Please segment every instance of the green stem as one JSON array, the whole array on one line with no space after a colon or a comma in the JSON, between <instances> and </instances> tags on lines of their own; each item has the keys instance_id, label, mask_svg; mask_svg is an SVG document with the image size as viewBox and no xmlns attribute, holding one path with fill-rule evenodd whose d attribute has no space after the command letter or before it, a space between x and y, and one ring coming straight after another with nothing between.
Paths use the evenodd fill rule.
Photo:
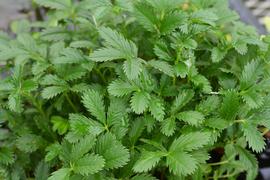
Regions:
<instances>
[{"instance_id":1,"label":"green stem","mask_svg":"<svg viewBox=\"0 0 270 180\"><path fill-rule=\"evenodd\" d=\"M266 127L262 133L262 135L266 135L270 130L267 128Z\"/></svg>"},{"instance_id":2,"label":"green stem","mask_svg":"<svg viewBox=\"0 0 270 180\"><path fill-rule=\"evenodd\" d=\"M70 98L66 92L65 95L65 96L68 102L74 111L77 113L78 111L76 107L72 102Z\"/></svg>"},{"instance_id":3,"label":"green stem","mask_svg":"<svg viewBox=\"0 0 270 180\"><path fill-rule=\"evenodd\" d=\"M26 96L36 108L41 115L45 118L47 118L46 114L43 109L42 106L42 104L37 102L35 98L34 97L34 96L29 95L25 93L24 96Z\"/></svg>"},{"instance_id":4,"label":"green stem","mask_svg":"<svg viewBox=\"0 0 270 180\"><path fill-rule=\"evenodd\" d=\"M245 120L235 120L234 123L245 123L247 121Z\"/></svg>"},{"instance_id":5,"label":"green stem","mask_svg":"<svg viewBox=\"0 0 270 180\"><path fill-rule=\"evenodd\" d=\"M208 165L212 166L216 166L226 164L230 162L227 160L223 161L214 163L208 163Z\"/></svg>"}]
</instances>

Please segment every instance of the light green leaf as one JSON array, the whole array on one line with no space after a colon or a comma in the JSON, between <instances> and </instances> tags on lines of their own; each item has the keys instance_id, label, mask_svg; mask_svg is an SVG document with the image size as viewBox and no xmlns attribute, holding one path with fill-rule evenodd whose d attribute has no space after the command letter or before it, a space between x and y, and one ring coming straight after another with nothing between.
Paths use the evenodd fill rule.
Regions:
<instances>
[{"instance_id":1,"label":"light green leaf","mask_svg":"<svg viewBox=\"0 0 270 180\"><path fill-rule=\"evenodd\" d=\"M79 64L85 62L86 62L86 58L84 56L79 50L72 48L66 48L61 52L62 56L58 57L54 59L53 58L53 63L56 64Z\"/></svg>"},{"instance_id":2,"label":"light green leaf","mask_svg":"<svg viewBox=\"0 0 270 180\"><path fill-rule=\"evenodd\" d=\"M185 176L193 173L197 168L197 162L191 155L186 153L182 151L175 151L171 153L167 156L166 164L169 166L169 171L176 175L181 175Z\"/></svg>"},{"instance_id":3,"label":"light green leaf","mask_svg":"<svg viewBox=\"0 0 270 180\"><path fill-rule=\"evenodd\" d=\"M59 85L63 86L66 86L67 84L68 83L64 80L60 78L56 75L48 74L49 75L45 75L41 81L40 84L43 85L52 85L61 86Z\"/></svg>"},{"instance_id":4,"label":"light green leaf","mask_svg":"<svg viewBox=\"0 0 270 180\"><path fill-rule=\"evenodd\" d=\"M262 73L263 70L260 68L260 64L256 61L251 61L245 65L240 78L240 86L243 91L251 86L256 83L256 81Z\"/></svg>"},{"instance_id":5,"label":"light green leaf","mask_svg":"<svg viewBox=\"0 0 270 180\"><path fill-rule=\"evenodd\" d=\"M52 144L48 146L47 145L46 151L47 153L45 157L45 161L48 162L52 160L60 154L62 149L61 150L61 145L57 143L53 143L55 144Z\"/></svg>"},{"instance_id":6,"label":"light green leaf","mask_svg":"<svg viewBox=\"0 0 270 180\"><path fill-rule=\"evenodd\" d=\"M78 114L71 114L69 115L70 123L70 127L71 131L78 135L82 137L86 135L90 134L94 136L98 135L102 132L104 131L104 126L98 122L88 118L82 115Z\"/></svg>"},{"instance_id":7,"label":"light green leaf","mask_svg":"<svg viewBox=\"0 0 270 180\"><path fill-rule=\"evenodd\" d=\"M227 121L223 119L216 117L218 118L210 118L205 120L204 123L206 126L216 129L222 130L228 127L229 125L230 127L230 123Z\"/></svg>"},{"instance_id":8,"label":"light green leaf","mask_svg":"<svg viewBox=\"0 0 270 180\"><path fill-rule=\"evenodd\" d=\"M157 165L160 160L165 154L164 152L158 152L160 151L155 152L147 151L142 151L141 156L137 161L133 167L133 171L141 173L142 172L146 172L150 170L155 166Z\"/></svg>"},{"instance_id":9,"label":"light green leaf","mask_svg":"<svg viewBox=\"0 0 270 180\"><path fill-rule=\"evenodd\" d=\"M177 117L178 119L183 121L189 124L195 126L199 126L197 125L201 124L204 119L204 115L202 113L195 111L186 111L182 112L178 114L177 113Z\"/></svg>"},{"instance_id":10,"label":"light green leaf","mask_svg":"<svg viewBox=\"0 0 270 180\"><path fill-rule=\"evenodd\" d=\"M84 155L90 151L95 144L96 143L96 139L95 136L94 136L90 134L91 135L87 135L80 139L80 141L74 144L73 144L70 156L73 161L75 161L80 158Z\"/></svg>"},{"instance_id":11,"label":"light green leaf","mask_svg":"<svg viewBox=\"0 0 270 180\"><path fill-rule=\"evenodd\" d=\"M202 147L208 143L210 139L210 133L202 132L192 132L190 133L181 135L180 137L174 140L170 147L169 151L172 152L181 150L190 151L196 150Z\"/></svg>"},{"instance_id":12,"label":"light green leaf","mask_svg":"<svg viewBox=\"0 0 270 180\"><path fill-rule=\"evenodd\" d=\"M196 86L201 88L204 93L209 93L213 90L212 89L211 85L208 79L202 75L198 75L200 74L193 76L191 79L191 80L194 84Z\"/></svg>"},{"instance_id":13,"label":"light green leaf","mask_svg":"<svg viewBox=\"0 0 270 180\"><path fill-rule=\"evenodd\" d=\"M110 169L112 169L122 167L127 164L127 163L129 160L130 154L129 156L129 151L117 140L115 136L109 133L107 133L99 138L97 142L96 148L96 152L104 157L105 161L105 168Z\"/></svg>"},{"instance_id":14,"label":"light green leaf","mask_svg":"<svg viewBox=\"0 0 270 180\"><path fill-rule=\"evenodd\" d=\"M10 110L18 113L21 113L23 110L22 100L20 95L16 93L13 93L9 95L8 98L8 106Z\"/></svg>"},{"instance_id":15,"label":"light green leaf","mask_svg":"<svg viewBox=\"0 0 270 180\"><path fill-rule=\"evenodd\" d=\"M174 101L171 108L171 112L175 113L176 112L180 110L182 108L190 101L191 101L194 95L194 91L192 90L181 90Z\"/></svg>"},{"instance_id":16,"label":"light green leaf","mask_svg":"<svg viewBox=\"0 0 270 180\"><path fill-rule=\"evenodd\" d=\"M142 1L143 2L136 3L134 7L134 14L140 24L147 30L151 32L155 32L157 29L156 25L158 22L158 20L155 11L154 13L154 8L152 7L147 3Z\"/></svg>"},{"instance_id":17,"label":"light green leaf","mask_svg":"<svg viewBox=\"0 0 270 180\"><path fill-rule=\"evenodd\" d=\"M162 72L169 76L173 77L174 75L173 69L171 65L164 61L156 60L150 60L152 61L148 61L148 64L152 66L153 68L157 69Z\"/></svg>"},{"instance_id":18,"label":"light green leaf","mask_svg":"<svg viewBox=\"0 0 270 180\"><path fill-rule=\"evenodd\" d=\"M69 175L70 177L71 172L69 168L62 168L52 173L52 175L47 179L50 180L69 180Z\"/></svg>"},{"instance_id":19,"label":"light green leaf","mask_svg":"<svg viewBox=\"0 0 270 180\"><path fill-rule=\"evenodd\" d=\"M131 107L134 112L138 114L140 114L144 112L148 107L150 102L150 96L147 92L141 91L139 92L135 92L131 98Z\"/></svg>"},{"instance_id":20,"label":"light green leaf","mask_svg":"<svg viewBox=\"0 0 270 180\"><path fill-rule=\"evenodd\" d=\"M44 145L43 143L45 142L43 138L39 136L32 134L26 134L21 136L16 139L16 145L20 150L24 152L29 153L33 152L40 148L40 147Z\"/></svg>"},{"instance_id":21,"label":"light green leaf","mask_svg":"<svg viewBox=\"0 0 270 180\"><path fill-rule=\"evenodd\" d=\"M163 110L165 110L164 105L161 99L157 97L153 96L152 96L150 100L149 107L149 111L150 109L151 114L156 120L161 121L162 121L165 115L165 111Z\"/></svg>"},{"instance_id":22,"label":"light green leaf","mask_svg":"<svg viewBox=\"0 0 270 180\"><path fill-rule=\"evenodd\" d=\"M40 33L41 40L42 39L48 41L59 41L66 40L71 38L70 33L66 28L67 27L63 27L57 26L59 27L51 27L44 30ZM42 0L44 1L46 0ZM50 0L52 1L54 0ZM58 0L60 1L62 0Z\"/></svg>"},{"instance_id":23,"label":"light green leaf","mask_svg":"<svg viewBox=\"0 0 270 180\"><path fill-rule=\"evenodd\" d=\"M52 86L48 87L45 87L47 88L43 89L42 94L41 94L44 99L50 99L60 94L65 92L66 90L67 92L67 87L65 86Z\"/></svg>"},{"instance_id":24,"label":"light green leaf","mask_svg":"<svg viewBox=\"0 0 270 180\"><path fill-rule=\"evenodd\" d=\"M58 133L58 134L62 135L66 133L69 127L68 121L60 116L53 116L51 117L51 121L53 124L53 131L57 131Z\"/></svg>"},{"instance_id":25,"label":"light green leaf","mask_svg":"<svg viewBox=\"0 0 270 180\"><path fill-rule=\"evenodd\" d=\"M250 148L254 151L258 153L263 151L265 144L264 139L261 133L260 133L255 125L248 122L242 124L242 130Z\"/></svg>"},{"instance_id":26,"label":"light green leaf","mask_svg":"<svg viewBox=\"0 0 270 180\"><path fill-rule=\"evenodd\" d=\"M178 27L182 24L185 22L183 21L187 18L184 15L184 14L177 12L173 12L175 13L167 13L164 18L161 24L160 29L161 34L168 34L175 30ZM168 4L170 3L165 3Z\"/></svg>"},{"instance_id":27,"label":"light green leaf","mask_svg":"<svg viewBox=\"0 0 270 180\"><path fill-rule=\"evenodd\" d=\"M138 57L137 56L138 50L136 46L133 42L126 39L121 34L116 31L109 28L103 27L102 27L99 32L100 32L100 36L105 40L108 45L117 50L127 59L134 58Z\"/></svg>"},{"instance_id":28,"label":"light green leaf","mask_svg":"<svg viewBox=\"0 0 270 180\"><path fill-rule=\"evenodd\" d=\"M168 118L163 121L162 120L161 128L161 132L167 136L170 136L174 134L176 127L175 118L171 117L169 118Z\"/></svg>"},{"instance_id":29,"label":"light green leaf","mask_svg":"<svg viewBox=\"0 0 270 180\"><path fill-rule=\"evenodd\" d=\"M82 101L84 105L90 113L96 117L99 121L105 123L106 119L106 117L104 103L102 95L97 91L95 90L88 90L83 94Z\"/></svg>"},{"instance_id":30,"label":"light green leaf","mask_svg":"<svg viewBox=\"0 0 270 180\"><path fill-rule=\"evenodd\" d=\"M257 108L262 106L264 101L264 100L260 93L259 93L254 90L250 89L241 94L244 101L252 108Z\"/></svg>"},{"instance_id":31,"label":"light green leaf","mask_svg":"<svg viewBox=\"0 0 270 180\"><path fill-rule=\"evenodd\" d=\"M128 78L128 79L133 80L138 78L142 71L142 67L141 60L136 58L137 59L132 58L134 59L129 59L124 62L123 67L125 73Z\"/></svg>"},{"instance_id":32,"label":"light green leaf","mask_svg":"<svg viewBox=\"0 0 270 180\"><path fill-rule=\"evenodd\" d=\"M118 79L114 81L108 86L108 90L110 94L114 96L121 97L127 95L136 90L137 90L137 87L133 85L130 84L130 83L123 81L119 79Z\"/></svg>"},{"instance_id":33,"label":"light green leaf","mask_svg":"<svg viewBox=\"0 0 270 180\"><path fill-rule=\"evenodd\" d=\"M224 50L219 49L218 47L214 47L211 51L211 56L212 62L217 63L221 61L225 56L227 52Z\"/></svg>"},{"instance_id":34,"label":"light green leaf","mask_svg":"<svg viewBox=\"0 0 270 180\"><path fill-rule=\"evenodd\" d=\"M73 169L75 173L78 173L84 176L87 176L91 174L94 174L102 170L104 166L105 162L104 158L102 156L93 154L89 154L77 160L74 164L74 165Z\"/></svg>"},{"instance_id":35,"label":"light green leaf","mask_svg":"<svg viewBox=\"0 0 270 180\"><path fill-rule=\"evenodd\" d=\"M109 47L105 48L102 48L95 51L90 55L90 59L96 62L113 61L111 60L124 59L125 57L125 55L119 50Z\"/></svg>"},{"instance_id":36,"label":"light green leaf","mask_svg":"<svg viewBox=\"0 0 270 180\"><path fill-rule=\"evenodd\" d=\"M237 92L233 90L226 91L220 109L220 114L222 118L228 121L233 121L238 113L240 104L239 100L240 100Z\"/></svg>"},{"instance_id":37,"label":"light green leaf","mask_svg":"<svg viewBox=\"0 0 270 180\"><path fill-rule=\"evenodd\" d=\"M247 180L256 179L256 178L258 174L258 164L256 156L247 150L239 146L235 146L237 147L235 148L239 155L239 159L241 163L242 163L244 167L247 167Z\"/></svg>"},{"instance_id":38,"label":"light green leaf","mask_svg":"<svg viewBox=\"0 0 270 180\"><path fill-rule=\"evenodd\" d=\"M218 96L214 95L212 96L208 96L207 99L206 99L202 101L196 106L196 110L204 114L204 115L208 115L216 111L220 106L220 98Z\"/></svg>"}]
</instances>

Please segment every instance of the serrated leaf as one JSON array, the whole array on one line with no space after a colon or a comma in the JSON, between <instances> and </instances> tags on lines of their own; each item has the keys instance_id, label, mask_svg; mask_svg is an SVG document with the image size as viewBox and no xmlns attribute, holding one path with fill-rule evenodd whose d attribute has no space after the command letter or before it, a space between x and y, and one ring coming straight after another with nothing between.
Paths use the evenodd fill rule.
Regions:
<instances>
[{"instance_id":1,"label":"serrated leaf","mask_svg":"<svg viewBox=\"0 0 270 180\"><path fill-rule=\"evenodd\" d=\"M42 137L32 134L26 134L21 136L16 139L16 145L20 150L24 152L29 153L36 151L38 149L43 145L44 141Z\"/></svg>"},{"instance_id":2,"label":"serrated leaf","mask_svg":"<svg viewBox=\"0 0 270 180\"><path fill-rule=\"evenodd\" d=\"M227 52L218 48L219 47L214 47L211 51L211 56L212 62L217 63L221 61L225 56Z\"/></svg>"},{"instance_id":3,"label":"serrated leaf","mask_svg":"<svg viewBox=\"0 0 270 180\"><path fill-rule=\"evenodd\" d=\"M218 118L210 118L205 120L204 123L206 126L216 129L218 129L222 130L228 127L230 124L229 122L223 119L216 117Z\"/></svg>"},{"instance_id":4,"label":"serrated leaf","mask_svg":"<svg viewBox=\"0 0 270 180\"><path fill-rule=\"evenodd\" d=\"M202 147L208 143L210 139L210 133L202 132L191 132L193 133L184 134L182 135L178 138L174 140L169 149L170 152L178 151L180 150L191 151L196 150Z\"/></svg>"},{"instance_id":5,"label":"serrated leaf","mask_svg":"<svg viewBox=\"0 0 270 180\"><path fill-rule=\"evenodd\" d=\"M84 105L90 113L96 117L99 121L105 123L106 119L106 117L104 103L102 95L97 91L95 90L88 90L83 94L82 101Z\"/></svg>"},{"instance_id":6,"label":"serrated leaf","mask_svg":"<svg viewBox=\"0 0 270 180\"><path fill-rule=\"evenodd\" d=\"M62 168L52 173L52 175L47 179L50 180L69 180L69 175L70 177L71 172L69 168Z\"/></svg>"},{"instance_id":7,"label":"serrated leaf","mask_svg":"<svg viewBox=\"0 0 270 180\"><path fill-rule=\"evenodd\" d=\"M176 125L175 118L171 117L169 118L168 118L163 121L162 120L161 128L161 132L167 136L172 136L174 134L176 127Z\"/></svg>"},{"instance_id":8,"label":"serrated leaf","mask_svg":"<svg viewBox=\"0 0 270 180\"><path fill-rule=\"evenodd\" d=\"M242 163L244 167L247 167L247 179L255 179L257 177L258 173L258 164L256 156L247 150L239 146L235 146L237 147L235 148L239 155L239 159L241 163Z\"/></svg>"},{"instance_id":9,"label":"serrated leaf","mask_svg":"<svg viewBox=\"0 0 270 180\"><path fill-rule=\"evenodd\" d=\"M10 110L18 113L21 113L23 110L22 100L20 95L16 93L17 94L13 93L15 94L10 94L8 97L8 106Z\"/></svg>"},{"instance_id":10,"label":"serrated leaf","mask_svg":"<svg viewBox=\"0 0 270 180\"><path fill-rule=\"evenodd\" d=\"M128 79L133 80L138 78L142 71L142 65L140 61L140 59L136 59L132 58L134 59L129 59L124 62L123 67L125 73Z\"/></svg>"},{"instance_id":11,"label":"serrated leaf","mask_svg":"<svg viewBox=\"0 0 270 180\"><path fill-rule=\"evenodd\" d=\"M70 123L70 127L71 131L78 135L82 137L86 135L90 134L94 136L99 135L102 131L103 133L104 129L103 125L96 121L89 119L86 117L82 115L78 114L71 114L69 115Z\"/></svg>"},{"instance_id":12,"label":"serrated leaf","mask_svg":"<svg viewBox=\"0 0 270 180\"><path fill-rule=\"evenodd\" d=\"M42 94L41 94L44 99L50 99L60 94L65 92L66 90L67 92L67 87L63 86L52 86L48 87L47 86L44 90L43 88Z\"/></svg>"},{"instance_id":13,"label":"serrated leaf","mask_svg":"<svg viewBox=\"0 0 270 180\"><path fill-rule=\"evenodd\" d=\"M232 90L230 90L226 92L225 93L222 104L221 103L220 113L221 117L226 120L230 121L234 120L239 110L240 103L239 101L239 97L237 92Z\"/></svg>"},{"instance_id":14,"label":"serrated leaf","mask_svg":"<svg viewBox=\"0 0 270 180\"><path fill-rule=\"evenodd\" d=\"M161 99L154 96L152 96L150 100L149 107L149 111L150 109L151 114L156 120L161 121L162 121L165 115L165 111L163 110L165 110L164 105Z\"/></svg>"},{"instance_id":15,"label":"serrated leaf","mask_svg":"<svg viewBox=\"0 0 270 180\"><path fill-rule=\"evenodd\" d=\"M250 87L251 86L256 83L256 81L262 73L262 69L260 68L260 64L256 61L251 61L245 65L240 78L240 85L241 89L245 90L245 89Z\"/></svg>"},{"instance_id":16,"label":"serrated leaf","mask_svg":"<svg viewBox=\"0 0 270 180\"><path fill-rule=\"evenodd\" d=\"M138 118L134 120L131 124L131 125L129 133L130 142L133 144L135 144L140 136L141 136L145 128L145 121L142 120L144 119Z\"/></svg>"},{"instance_id":17,"label":"serrated leaf","mask_svg":"<svg viewBox=\"0 0 270 180\"><path fill-rule=\"evenodd\" d=\"M240 40L235 42L234 41L233 46L238 53L242 55L245 55L247 53L248 49L247 43L244 42Z\"/></svg>"},{"instance_id":18,"label":"serrated leaf","mask_svg":"<svg viewBox=\"0 0 270 180\"><path fill-rule=\"evenodd\" d=\"M97 142L96 148L96 152L104 157L105 161L105 168L110 169L118 168L123 166L126 165L129 160L130 154L129 156L129 152L115 137L115 136L109 133L107 133L99 138Z\"/></svg>"},{"instance_id":19,"label":"serrated leaf","mask_svg":"<svg viewBox=\"0 0 270 180\"><path fill-rule=\"evenodd\" d=\"M52 160L60 154L61 150L61 145L57 143L53 143L55 144L52 144L48 146L47 145L46 151L47 153L45 157L45 161L48 162Z\"/></svg>"},{"instance_id":20,"label":"serrated leaf","mask_svg":"<svg viewBox=\"0 0 270 180\"><path fill-rule=\"evenodd\" d=\"M212 89L211 85L208 79L202 75L198 75L200 74L193 76L191 79L191 80L194 84L196 86L200 87L204 93L209 93L213 90Z\"/></svg>"},{"instance_id":21,"label":"serrated leaf","mask_svg":"<svg viewBox=\"0 0 270 180\"><path fill-rule=\"evenodd\" d=\"M86 135L86 136L80 139L80 141L74 144L73 144L70 156L73 161L78 159L82 157L91 150L94 145L95 145L96 141L96 140L95 136L94 136L90 134L91 135Z\"/></svg>"},{"instance_id":22,"label":"serrated leaf","mask_svg":"<svg viewBox=\"0 0 270 180\"><path fill-rule=\"evenodd\" d=\"M187 65L183 62L179 62L174 66L174 70L175 72L177 77L185 78L187 75L189 71L189 69Z\"/></svg>"},{"instance_id":23,"label":"serrated leaf","mask_svg":"<svg viewBox=\"0 0 270 180\"><path fill-rule=\"evenodd\" d=\"M181 175L185 176L191 174L196 170L198 162L197 164L197 162L191 155L186 153L182 151L174 151L167 156L166 163L169 168L170 172L171 172L176 175Z\"/></svg>"},{"instance_id":24,"label":"serrated leaf","mask_svg":"<svg viewBox=\"0 0 270 180\"><path fill-rule=\"evenodd\" d=\"M138 114L140 114L144 112L148 107L150 102L150 96L147 92L141 91L139 92L135 92L131 98L131 107L134 112Z\"/></svg>"},{"instance_id":25,"label":"serrated leaf","mask_svg":"<svg viewBox=\"0 0 270 180\"><path fill-rule=\"evenodd\" d=\"M167 13L164 18L160 26L160 29L159 30L161 34L168 34L170 33L182 24L183 24L186 17L185 18L184 14L177 12L173 12L175 13ZM166 4L168 4L167 2Z\"/></svg>"},{"instance_id":26,"label":"serrated leaf","mask_svg":"<svg viewBox=\"0 0 270 180\"><path fill-rule=\"evenodd\" d=\"M251 89L248 90L241 94L244 101L252 108L257 108L262 106L264 101L264 100L260 93L258 93L255 91Z\"/></svg>"},{"instance_id":27,"label":"serrated leaf","mask_svg":"<svg viewBox=\"0 0 270 180\"><path fill-rule=\"evenodd\" d=\"M43 161L40 161L38 165L35 170L35 180L47 180L49 176L49 165Z\"/></svg>"},{"instance_id":28,"label":"serrated leaf","mask_svg":"<svg viewBox=\"0 0 270 180\"><path fill-rule=\"evenodd\" d=\"M134 14L140 24L146 29L151 32L157 31L156 30L156 24L158 21L156 14L154 11L154 8L152 7L148 4L144 2L138 2L140 3L136 3L134 7L135 14Z\"/></svg>"},{"instance_id":29,"label":"serrated leaf","mask_svg":"<svg viewBox=\"0 0 270 180\"><path fill-rule=\"evenodd\" d=\"M173 77L174 75L173 69L171 65L164 61L156 60L152 60L147 63L150 64L153 68L157 69L162 72L169 76Z\"/></svg>"},{"instance_id":30,"label":"serrated leaf","mask_svg":"<svg viewBox=\"0 0 270 180\"><path fill-rule=\"evenodd\" d=\"M218 96L208 96L210 97L206 97L208 98L202 101L196 106L196 110L204 114L205 115L207 115L214 112L220 105L220 100Z\"/></svg>"},{"instance_id":31,"label":"serrated leaf","mask_svg":"<svg viewBox=\"0 0 270 180\"><path fill-rule=\"evenodd\" d=\"M125 37L116 31L110 28L102 27L99 32L100 32L100 36L105 40L108 45L117 50L127 59L136 58L137 56L137 52L138 50L136 46L133 42L128 40L124 38Z\"/></svg>"},{"instance_id":32,"label":"serrated leaf","mask_svg":"<svg viewBox=\"0 0 270 180\"><path fill-rule=\"evenodd\" d=\"M264 139L262 135L257 129L257 127L252 124L248 122L242 124L242 130L250 148L254 151L258 153L263 151L262 150L264 149L265 145Z\"/></svg>"},{"instance_id":33,"label":"serrated leaf","mask_svg":"<svg viewBox=\"0 0 270 180\"><path fill-rule=\"evenodd\" d=\"M192 14L192 18L196 19L196 20L201 22L204 23L208 24L212 26L213 26L217 23L216 22L218 19L217 15L209 9L203 9L205 10L200 10L196 11Z\"/></svg>"},{"instance_id":34,"label":"serrated leaf","mask_svg":"<svg viewBox=\"0 0 270 180\"><path fill-rule=\"evenodd\" d=\"M62 85L60 86L65 86L67 85L66 81L60 78L56 75L48 74L49 75L45 75L41 81L40 84L45 85L55 85L57 86Z\"/></svg>"},{"instance_id":35,"label":"serrated leaf","mask_svg":"<svg viewBox=\"0 0 270 180\"><path fill-rule=\"evenodd\" d=\"M171 112L175 112L174 113L178 111L182 108L192 99L194 95L194 91L190 90L181 90L174 101L172 106L171 108Z\"/></svg>"},{"instance_id":36,"label":"serrated leaf","mask_svg":"<svg viewBox=\"0 0 270 180\"><path fill-rule=\"evenodd\" d=\"M53 116L51 117L51 121L53 124L53 131L57 131L58 133L58 134L62 135L66 133L69 127L68 121L60 116Z\"/></svg>"},{"instance_id":37,"label":"serrated leaf","mask_svg":"<svg viewBox=\"0 0 270 180\"><path fill-rule=\"evenodd\" d=\"M77 64L81 63L86 62L86 58L83 55L79 50L72 48L66 48L61 52L62 56L60 56L54 59L53 62L55 64Z\"/></svg>"},{"instance_id":38,"label":"serrated leaf","mask_svg":"<svg viewBox=\"0 0 270 180\"><path fill-rule=\"evenodd\" d=\"M48 41L60 41L70 39L70 33L65 27L61 27L60 26L56 27L51 27L44 30L40 33L41 40L42 39Z\"/></svg>"},{"instance_id":39,"label":"serrated leaf","mask_svg":"<svg viewBox=\"0 0 270 180\"><path fill-rule=\"evenodd\" d=\"M11 149L5 147L1 147L0 150L0 164L8 165L14 162L13 151L12 153Z\"/></svg>"},{"instance_id":40,"label":"serrated leaf","mask_svg":"<svg viewBox=\"0 0 270 180\"><path fill-rule=\"evenodd\" d=\"M155 166L157 165L160 160L165 154L164 152L159 152L143 151L140 157L134 165L133 167L133 171L138 172L146 172L150 170Z\"/></svg>"},{"instance_id":41,"label":"serrated leaf","mask_svg":"<svg viewBox=\"0 0 270 180\"><path fill-rule=\"evenodd\" d=\"M36 82L32 80L27 80L23 81L21 86L23 87L21 87L22 91L29 92L36 90L38 87L38 86L37 82Z\"/></svg>"},{"instance_id":42,"label":"serrated leaf","mask_svg":"<svg viewBox=\"0 0 270 180\"><path fill-rule=\"evenodd\" d=\"M164 42L160 42L156 44L154 48L154 52L157 57L162 60L171 61L172 58L171 57L169 54L169 51L167 46Z\"/></svg>"},{"instance_id":43,"label":"serrated leaf","mask_svg":"<svg viewBox=\"0 0 270 180\"><path fill-rule=\"evenodd\" d=\"M109 47L105 48L102 48L95 51L91 54L89 58L94 61L97 62L101 62L110 61L118 59L124 59L125 57L125 55L119 50Z\"/></svg>"},{"instance_id":44,"label":"serrated leaf","mask_svg":"<svg viewBox=\"0 0 270 180\"><path fill-rule=\"evenodd\" d=\"M189 124L195 126L199 126L197 125L201 124L204 119L204 115L202 113L195 111L186 111L182 112L178 114L177 113L177 117L178 119L183 121Z\"/></svg>"},{"instance_id":45,"label":"serrated leaf","mask_svg":"<svg viewBox=\"0 0 270 180\"><path fill-rule=\"evenodd\" d=\"M84 176L91 175L89 174L94 174L102 170L104 166L105 162L104 158L102 156L93 154L89 154L77 160L74 164L74 165L73 169L75 173L78 173Z\"/></svg>"},{"instance_id":46,"label":"serrated leaf","mask_svg":"<svg viewBox=\"0 0 270 180\"><path fill-rule=\"evenodd\" d=\"M114 96L121 97L129 94L136 90L137 90L137 86L136 88L135 86L130 84L130 83L123 81L119 79L118 79L114 81L108 86L108 90L110 94Z\"/></svg>"}]
</instances>

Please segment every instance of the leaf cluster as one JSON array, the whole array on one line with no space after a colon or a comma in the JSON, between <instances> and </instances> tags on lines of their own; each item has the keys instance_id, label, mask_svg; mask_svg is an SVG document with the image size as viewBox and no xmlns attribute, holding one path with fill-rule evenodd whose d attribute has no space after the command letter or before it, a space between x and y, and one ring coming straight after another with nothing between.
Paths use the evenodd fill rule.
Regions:
<instances>
[{"instance_id":1,"label":"leaf cluster","mask_svg":"<svg viewBox=\"0 0 270 180\"><path fill-rule=\"evenodd\" d=\"M13 31L16 36L12 38L4 32L0 33L0 172L0 179L75 180L101 180L128 179L132 180L177 179L236 179L239 174L246 172L246 179L253 180L257 176L258 166L254 153L263 152L265 145L264 133L270 129L270 52L270 36L260 37L252 27L245 25L238 20L238 15L230 10L226 0L112 0L33 0L36 5L47 9L46 20L38 22L19 21ZM220 161L216 162L213 156L217 151L220 155Z\"/></svg>"}]
</instances>

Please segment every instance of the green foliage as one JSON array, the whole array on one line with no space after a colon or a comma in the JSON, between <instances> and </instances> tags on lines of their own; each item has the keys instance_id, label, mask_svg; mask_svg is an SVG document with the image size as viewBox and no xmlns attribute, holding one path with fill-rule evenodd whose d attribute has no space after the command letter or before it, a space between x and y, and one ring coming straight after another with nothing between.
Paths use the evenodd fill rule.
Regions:
<instances>
[{"instance_id":1,"label":"green foliage","mask_svg":"<svg viewBox=\"0 0 270 180\"><path fill-rule=\"evenodd\" d=\"M270 128L270 93L269 36L259 37L252 27L247 26L238 21L238 16L228 8L226 1L214 0L89 0L33 0L37 7L46 7L46 20L39 22L18 21L11 28L14 32L12 38L4 32L0 34L0 179L73 180L109 180L122 179L129 180L182 179L236 179L240 173L246 172L246 179L251 180L257 178L258 164L254 153L263 152L265 145L264 133ZM219 152L221 160L213 163L214 158L210 152Z\"/></svg>"}]
</instances>

